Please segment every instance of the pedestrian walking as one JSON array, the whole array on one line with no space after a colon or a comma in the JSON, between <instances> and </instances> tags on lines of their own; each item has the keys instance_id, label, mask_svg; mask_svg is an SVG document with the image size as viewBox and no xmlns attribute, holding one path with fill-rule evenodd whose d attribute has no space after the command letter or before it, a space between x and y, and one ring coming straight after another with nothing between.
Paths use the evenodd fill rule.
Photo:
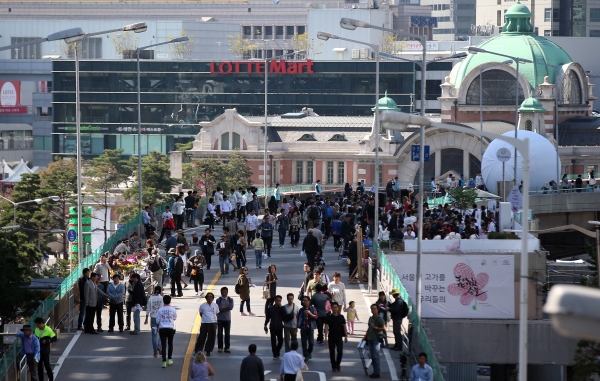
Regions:
<instances>
[{"instance_id":1,"label":"pedestrian walking","mask_svg":"<svg viewBox=\"0 0 600 381\"><path fill-rule=\"evenodd\" d=\"M224 278L228 277L229 263L230 247L226 234L221 235L221 240L218 244L217 250L219 254L219 265L221 274Z\"/></svg>"},{"instance_id":2,"label":"pedestrian walking","mask_svg":"<svg viewBox=\"0 0 600 381\"><path fill-rule=\"evenodd\" d=\"M265 215L262 223L258 226L257 230L259 231L264 242L265 249L263 250L266 252L268 257L271 257L271 249L273 236L274 226L270 223L270 219L269 215Z\"/></svg>"},{"instance_id":3,"label":"pedestrian walking","mask_svg":"<svg viewBox=\"0 0 600 381\"><path fill-rule=\"evenodd\" d=\"M359 320L356 309L355 308L355 303L354 301L350 301L346 310L347 315L346 317L348 328L348 332L350 335L354 334L354 324L356 320Z\"/></svg>"},{"instance_id":4,"label":"pedestrian walking","mask_svg":"<svg viewBox=\"0 0 600 381\"><path fill-rule=\"evenodd\" d=\"M266 315L268 308L273 305L275 295L277 295L277 281L278 279L276 273L276 266L273 264L269 265L267 274L266 274L264 286L269 289L269 298L266 299L264 310Z\"/></svg>"},{"instance_id":5,"label":"pedestrian walking","mask_svg":"<svg viewBox=\"0 0 600 381\"><path fill-rule=\"evenodd\" d=\"M239 285L240 305L240 312L241 316L248 316L246 315L254 316L255 314L251 312L250 301L250 281L248 277L247 278L248 272L248 268L243 266L240 270L236 286ZM246 303L247 314L243 312L243 307Z\"/></svg>"},{"instance_id":6,"label":"pedestrian walking","mask_svg":"<svg viewBox=\"0 0 600 381\"><path fill-rule=\"evenodd\" d=\"M302 250L305 254L311 270L313 270L315 266L315 262L320 255L321 251L321 245L317 238L313 234L313 230L312 228L308 230L308 233L303 241Z\"/></svg>"},{"instance_id":7,"label":"pedestrian walking","mask_svg":"<svg viewBox=\"0 0 600 381\"><path fill-rule=\"evenodd\" d=\"M98 276L98 281L103 287L103 291L107 291L106 290L110 281L110 275L109 275L112 270L107 262L107 253L105 253L100 256L100 261L95 265L93 270Z\"/></svg>"},{"instance_id":8,"label":"pedestrian walking","mask_svg":"<svg viewBox=\"0 0 600 381\"><path fill-rule=\"evenodd\" d=\"M214 303L214 295L212 292L208 292L205 297L206 302L200 305L199 312L201 319L200 331L195 346L194 352L205 351L206 356L210 356L210 352L213 352L216 337L217 325L217 315L220 311L216 303Z\"/></svg>"},{"instance_id":9,"label":"pedestrian walking","mask_svg":"<svg viewBox=\"0 0 600 381\"><path fill-rule=\"evenodd\" d=\"M96 281L97 279L97 274L94 272L90 273L90 277L85 284L84 290L86 311L84 325L84 332L91 334L97 334L93 327L94 318L96 313L96 309L98 300L98 294Z\"/></svg>"},{"instance_id":10,"label":"pedestrian walking","mask_svg":"<svg viewBox=\"0 0 600 381\"><path fill-rule=\"evenodd\" d=\"M223 201L221 201L220 206L220 211L222 218L223 227L227 226L226 225L226 222L229 221L230 216L233 208L231 203L228 199L227 195L223 195Z\"/></svg>"},{"instance_id":11,"label":"pedestrian walking","mask_svg":"<svg viewBox=\"0 0 600 381\"><path fill-rule=\"evenodd\" d=\"M265 375L264 365L262 361L256 354L257 350L257 346L254 344L250 344L248 348L249 355L243 359L240 368L240 381L264 381Z\"/></svg>"},{"instance_id":12,"label":"pedestrian walking","mask_svg":"<svg viewBox=\"0 0 600 381\"><path fill-rule=\"evenodd\" d=\"M300 234L300 229L301 221L297 210L292 211L292 216L290 220L290 225L289 232L291 240L291 247L297 247L298 245Z\"/></svg>"},{"instance_id":13,"label":"pedestrian walking","mask_svg":"<svg viewBox=\"0 0 600 381\"><path fill-rule=\"evenodd\" d=\"M148 269L150 270L152 287L159 286L162 288L163 284L163 268L167 268L166 262L159 253L158 249L154 247L154 242L150 239L146 241L146 243L149 252L148 263ZM153 292L153 290L150 291Z\"/></svg>"},{"instance_id":14,"label":"pedestrian walking","mask_svg":"<svg viewBox=\"0 0 600 381\"><path fill-rule=\"evenodd\" d=\"M51 328L45 324L42 317L37 317L35 320L36 329L34 331L34 335L38 338L40 345L40 358L37 369L38 381L44 381L44 368L45 368L49 381L54 381L53 371L50 362L51 343L57 342L57 336Z\"/></svg>"},{"instance_id":15,"label":"pedestrian walking","mask_svg":"<svg viewBox=\"0 0 600 381\"><path fill-rule=\"evenodd\" d=\"M321 346L324 345L324 331L323 333L325 319L327 312L327 305L331 303L331 299L327 294L322 292L325 286L320 283L316 284L316 292L311 298L311 304L316 308L318 313L317 324L318 335L317 340L317 345Z\"/></svg>"},{"instance_id":16,"label":"pedestrian walking","mask_svg":"<svg viewBox=\"0 0 600 381\"><path fill-rule=\"evenodd\" d=\"M298 346L298 342L293 342L291 346L291 350L284 354L280 368L281 381L296 381L298 373L304 370L309 370L305 363L301 355L297 352Z\"/></svg>"},{"instance_id":17,"label":"pedestrian walking","mask_svg":"<svg viewBox=\"0 0 600 381\"><path fill-rule=\"evenodd\" d=\"M285 309L283 318L284 338L285 350L287 353L290 349L290 343L296 341L297 341L297 316L299 311L299 307L295 305L294 301L295 297L293 293L288 293L286 297L287 299L287 303L284 307Z\"/></svg>"},{"instance_id":18,"label":"pedestrian walking","mask_svg":"<svg viewBox=\"0 0 600 381\"><path fill-rule=\"evenodd\" d=\"M134 282L131 302L132 306L134 327L130 334L135 335L139 335L141 332L140 319L140 315L142 310L147 304L147 300L145 294L144 288L139 274L133 274L135 284Z\"/></svg>"},{"instance_id":19,"label":"pedestrian walking","mask_svg":"<svg viewBox=\"0 0 600 381\"><path fill-rule=\"evenodd\" d=\"M214 198L210 198L207 205L207 210L205 215L206 219L206 225L207 223L209 229L214 229L215 217L216 214L215 209L215 205Z\"/></svg>"},{"instance_id":20,"label":"pedestrian walking","mask_svg":"<svg viewBox=\"0 0 600 381\"><path fill-rule=\"evenodd\" d=\"M385 322L378 312L378 305L373 303L370 307L372 316L368 319L368 327L363 340L367 342L372 361L373 368L373 372L370 376L370 378L380 378L380 358L379 354L380 344L380 339L385 334L386 328Z\"/></svg>"},{"instance_id":21,"label":"pedestrian walking","mask_svg":"<svg viewBox=\"0 0 600 381\"><path fill-rule=\"evenodd\" d=\"M307 361L311 359L314 345L314 331L316 327L316 321L318 317L318 313L315 307L310 304L310 298L307 296L303 296L302 301L302 307L299 311L297 318L297 326L300 330L302 349L304 360Z\"/></svg>"},{"instance_id":22,"label":"pedestrian walking","mask_svg":"<svg viewBox=\"0 0 600 381\"><path fill-rule=\"evenodd\" d=\"M174 218L177 231L183 229L184 218L185 214L185 203L182 196L178 196L176 200L172 205L172 211Z\"/></svg>"},{"instance_id":23,"label":"pedestrian walking","mask_svg":"<svg viewBox=\"0 0 600 381\"><path fill-rule=\"evenodd\" d=\"M212 256L214 255L214 251L216 243L216 240L214 236L212 236L210 228L207 228L204 235L200 239L200 245L202 248L202 252L205 258L206 262L206 270L210 270L211 265L212 261Z\"/></svg>"},{"instance_id":24,"label":"pedestrian walking","mask_svg":"<svg viewBox=\"0 0 600 381\"><path fill-rule=\"evenodd\" d=\"M147 325L148 323L148 317L150 317L150 323L153 352L154 357L158 356L159 352L162 352L162 344L159 343L159 339L158 326L156 320L158 310L164 306L164 299L162 295L162 287L158 286L154 288L154 293L149 299L147 303L146 314L144 324Z\"/></svg>"},{"instance_id":25,"label":"pedestrian walking","mask_svg":"<svg viewBox=\"0 0 600 381\"><path fill-rule=\"evenodd\" d=\"M338 303L341 309L340 313L345 312L347 307L346 304L345 285L341 281L341 274L338 272L333 272L333 281L328 284L328 290L330 294L333 301Z\"/></svg>"},{"instance_id":26,"label":"pedestrian walking","mask_svg":"<svg viewBox=\"0 0 600 381\"><path fill-rule=\"evenodd\" d=\"M204 268L206 265L206 260L204 256L200 252L200 250L195 250L195 255L188 260L188 263L191 269L190 272L190 282L194 282L195 295L203 296Z\"/></svg>"},{"instance_id":27,"label":"pedestrian walking","mask_svg":"<svg viewBox=\"0 0 600 381\"><path fill-rule=\"evenodd\" d=\"M252 245L254 246L255 257L256 261L256 266L257 270L262 268L262 263L264 248L264 242L261 237L260 233L256 233L256 238L252 241Z\"/></svg>"},{"instance_id":28,"label":"pedestrian walking","mask_svg":"<svg viewBox=\"0 0 600 381\"><path fill-rule=\"evenodd\" d=\"M283 298L278 294L274 299L274 304L267 309L264 328L266 334L270 329L271 347L273 356L273 360L278 360L280 356L280 352L283 345L283 321L284 309L281 303Z\"/></svg>"},{"instance_id":29,"label":"pedestrian walking","mask_svg":"<svg viewBox=\"0 0 600 381\"><path fill-rule=\"evenodd\" d=\"M219 312L217 315L217 333L218 353L223 353L223 349L225 353L230 353L230 340L231 318L231 312L234 307L234 302L232 298L228 296L228 287L221 287L221 296L214 302L218 305Z\"/></svg>"},{"instance_id":30,"label":"pedestrian walking","mask_svg":"<svg viewBox=\"0 0 600 381\"><path fill-rule=\"evenodd\" d=\"M107 296L104 286L100 281L100 277L97 275L96 280L97 300L95 313L97 329L97 332L103 332L102 325L102 313L104 306L105 297Z\"/></svg>"},{"instance_id":31,"label":"pedestrian walking","mask_svg":"<svg viewBox=\"0 0 600 381\"><path fill-rule=\"evenodd\" d=\"M168 252L170 256L168 263L168 267L167 271L170 278L171 290L171 297L179 296L178 297L183 296L181 282L181 278L184 271L183 261L181 257L176 254L176 248L171 248Z\"/></svg>"},{"instance_id":32,"label":"pedestrian walking","mask_svg":"<svg viewBox=\"0 0 600 381\"><path fill-rule=\"evenodd\" d=\"M177 319L177 311L170 305L172 296L166 295L162 297L164 305L157 311L156 322L160 338L162 351L162 368L166 368L167 365L173 365L172 357L173 347L173 340L175 332L175 322Z\"/></svg>"},{"instance_id":33,"label":"pedestrian walking","mask_svg":"<svg viewBox=\"0 0 600 381\"><path fill-rule=\"evenodd\" d=\"M348 342L348 335L345 318L340 312L340 305L335 301L331 303L331 314L328 314L325 318L325 332L326 342L329 346L330 360L333 372L341 372L341 362L343 355L343 342Z\"/></svg>"},{"instance_id":34,"label":"pedestrian walking","mask_svg":"<svg viewBox=\"0 0 600 381\"><path fill-rule=\"evenodd\" d=\"M237 242L235 248L236 262L237 268L245 267L247 261L246 256L247 244L245 236L243 230L238 230L237 233L238 237Z\"/></svg>"},{"instance_id":35,"label":"pedestrian walking","mask_svg":"<svg viewBox=\"0 0 600 381\"><path fill-rule=\"evenodd\" d=\"M415 364L411 370L410 381L434 381L433 371L431 367L427 363L427 354L423 352L418 355L418 364Z\"/></svg>"},{"instance_id":36,"label":"pedestrian walking","mask_svg":"<svg viewBox=\"0 0 600 381\"><path fill-rule=\"evenodd\" d=\"M405 317L408 316L409 310L407 303L400 297L400 293L397 288L393 288L390 294L391 294L394 299L393 303L389 304L389 309L393 326L393 332L395 340L395 345L390 349L398 351L403 349L402 344L402 322Z\"/></svg>"},{"instance_id":37,"label":"pedestrian walking","mask_svg":"<svg viewBox=\"0 0 600 381\"><path fill-rule=\"evenodd\" d=\"M285 240L290 224L286 209L281 208L279 217L277 215L276 223L278 232L279 240L279 248L283 249L284 247Z\"/></svg>"},{"instance_id":38,"label":"pedestrian walking","mask_svg":"<svg viewBox=\"0 0 600 381\"><path fill-rule=\"evenodd\" d=\"M207 362L204 353L199 352L194 356L194 360L190 364L188 371L190 378L194 381L209 381L211 376L215 376L215 372L211 365Z\"/></svg>"},{"instance_id":39,"label":"pedestrian walking","mask_svg":"<svg viewBox=\"0 0 600 381\"><path fill-rule=\"evenodd\" d=\"M32 332L32 326L26 323L21 330L21 332L17 332L15 336L21 339L21 350L20 352L21 356L26 357L26 361L31 378L31 381L38 381L38 365L40 361L40 340Z\"/></svg>"},{"instance_id":40,"label":"pedestrian walking","mask_svg":"<svg viewBox=\"0 0 600 381\"><path fill-rule=\"evenodd\" d=\"M244 231L247 237L248 244L252 245L255 238L259 224L258 218L254 209L249 209L245 221Z\"/></svg>"},{"instance_id":41,"label":"pedestrian walking","mask_svg":"<svg viewBox=\"0 0 600 381\"><path fill-rule=\"evenodd\" d=\"M83 326L86 308L85 297L85 291L84 289L90 275L90 271L88 268L84 268L82 272L82 276L78 279L77 283L77 287L74 288L75 294L74 298L76 303L79 303L78 330L83 330L84 328Z\"/></svg>"}]
</instances>

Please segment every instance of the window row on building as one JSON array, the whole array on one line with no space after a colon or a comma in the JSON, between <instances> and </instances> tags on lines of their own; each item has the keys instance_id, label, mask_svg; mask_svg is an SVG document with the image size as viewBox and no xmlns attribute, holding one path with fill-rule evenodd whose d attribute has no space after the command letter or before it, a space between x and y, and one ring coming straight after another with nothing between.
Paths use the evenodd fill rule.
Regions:
<instances>
[{"instance_id":1,"label":"window row on building","mask_svg":"<svg viewBox=\"0 0 600 381\"><path fill-rule=\"evenodd\" d=\"M306 25L244 25L242 27L242 37L245 39L292 39L296 34L300 35L306 32Z\"/></svg>"}]
</instances>

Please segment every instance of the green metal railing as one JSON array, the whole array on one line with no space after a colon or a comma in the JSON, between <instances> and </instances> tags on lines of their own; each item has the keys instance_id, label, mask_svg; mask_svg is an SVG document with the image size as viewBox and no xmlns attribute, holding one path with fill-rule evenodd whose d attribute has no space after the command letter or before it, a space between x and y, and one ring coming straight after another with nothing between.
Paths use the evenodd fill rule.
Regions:
<instances>
[{"instance_id":1,"label":"green metal railing","mask_svg":"<svg viewBox=\"0 0 600 381\"><path fill-rule=\"evenodd\" d=\"M314 191L314 185L308 184L307 185L285 186L280 186L279 188L281 193L291 193L295 192ZM256 194L259 197L264 197L265 188L259 188ZM267 187L267 195L273 195L275 187Z\"/></svg>"},{"instance_id":2,"label":"green metal railing","mask_svg":"<svg viewBox=\"0 0 600 381\"><path fill-rule=\"evenodd\" d=\"M403 300L407 302L410 308L409 318L412 323L413 327L421 327L421 323L417 314L416 307L400 279L393 266L391 265L386 256L382 251L379 251L379 257L381 266L384 272L391 275L393 287L398 289ZM425 333L423 328L418 331L419 341L423 350L427 355L428 363L432 368L434 373L434 380L444 380L439 363L435 357L433 350Z\"/></svg>"},{"instance_id":3,"label":"green metal railing","mask_svg":"<svg viewBox=\"0 0 600 381\"><path fill-rule=\"evenodd\" d=\"M142 222L142 215L140 213L110 236L108 240L91 254L84 258L82 258L80 263L63 281L40 305L26 324L34 325L35 318L40 317L44 317L67 295L69 291L77 281L84 268L91 268L99 259L102 253L109 250L116 245L118 241L124 237L128 237L129 233L135 230ZM5 352L0 363L0 381L5 378L11 366L17 358L21 348L21 344L20 340L15 340ZM164 211L167 204L156 207L157 213L160 216Z\"/></svg>"}]
</instances>

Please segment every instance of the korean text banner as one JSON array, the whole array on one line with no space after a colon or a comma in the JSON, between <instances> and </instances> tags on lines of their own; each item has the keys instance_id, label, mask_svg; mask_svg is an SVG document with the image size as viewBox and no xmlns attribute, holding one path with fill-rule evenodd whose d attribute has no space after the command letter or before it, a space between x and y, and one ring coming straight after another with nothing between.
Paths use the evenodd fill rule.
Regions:
<instances>
[{"instance_id":1,"label":"korean text banner","mask_svg":"<svg viewBox=\"0 0 600 381\"><path fill-rule=\"evenodd\" d=\"M450 254L423 254L422 261L422 316L426 318L475 318L514 319L514 255L472 255ZM387 257L413 300L416 295L416 254L387 255Z\"/></svg>"},{"instance_id":2,"label":"korean text banner","mask_svg":"<svg viewBox=\"0 0 600 381\"><path fill-rule=\"evenodd\" d=\"M20 96L20 89L21 91L20 81L0 81L0 114L21 114L27 112L27 108L21 105Z\"/></svg>"}]
</instances>

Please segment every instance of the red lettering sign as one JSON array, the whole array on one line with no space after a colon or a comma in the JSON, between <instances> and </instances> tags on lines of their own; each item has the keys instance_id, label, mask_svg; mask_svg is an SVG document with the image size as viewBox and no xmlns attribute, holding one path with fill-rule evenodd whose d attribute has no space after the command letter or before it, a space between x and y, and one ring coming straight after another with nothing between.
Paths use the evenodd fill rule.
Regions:
<instances>
[{"instance_id":1,"label":"red lettering sign","mask_svg":"<svg viewBox=\"0 0 600 381\"><path fill-rule=\"evenodd\" d=\"M212 62L210 64L210 74L223 74L240 73L240 66L246 68L246 72L250 74L264 74L265 70L265 61L259 61L253 62L251 61L244 61L240 62L222 62L218 64L218 69L216 63ZM270 74L314 74L313 67L314 63L311 59L303 62L288 62L282 59L278 61L273 59L269 63L267 69Z\"/></svg>"}]
</instances>

